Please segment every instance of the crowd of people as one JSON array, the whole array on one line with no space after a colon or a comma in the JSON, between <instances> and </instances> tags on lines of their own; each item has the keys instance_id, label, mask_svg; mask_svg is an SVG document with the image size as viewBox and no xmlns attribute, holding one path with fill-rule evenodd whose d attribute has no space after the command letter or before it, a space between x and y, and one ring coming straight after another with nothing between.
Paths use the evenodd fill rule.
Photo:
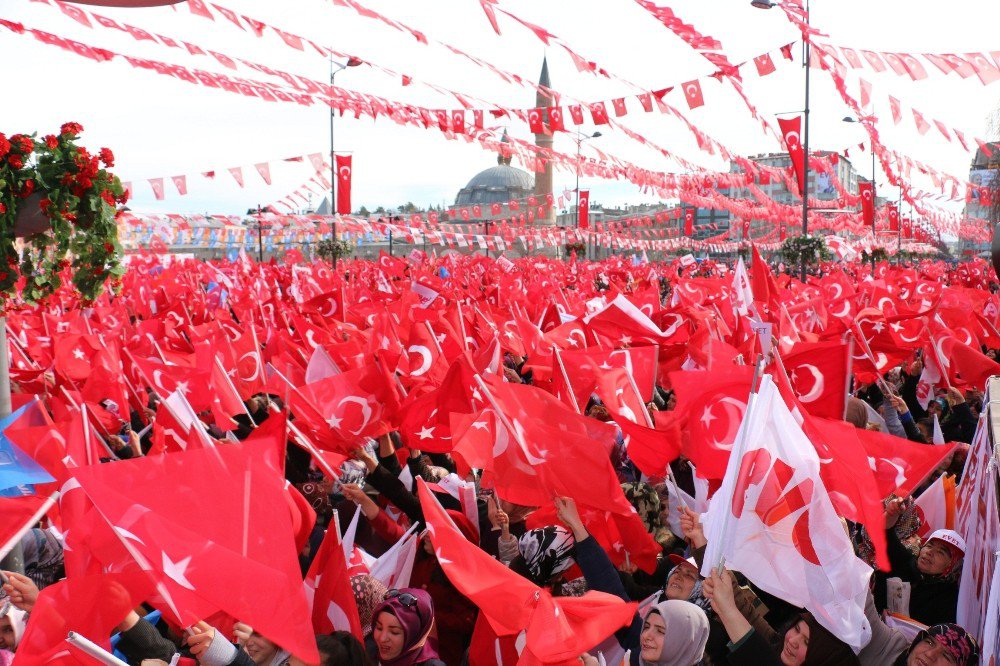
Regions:
<instances>
[{"instance_id":1,"label":"crowd of people","mask_svg":"<svg viewBox=\"0 0 1000 666\"><path fill-rule=\"evenodd\" d=\"M332 468L290 436L283 449L283 475L308 507L297 547L301 573L305 578L329 532L351 541L346 564L359 626L352 631L348 612L331 619L336 630L315 635L321 665L392 666L535 663L693 666L718 664L976 666L981 657L972 629L955 623L966 542L956 530L936 525L929 531L915 500L946 477L958 484L984 408L983 386L942 386L927 402L917 396L925 358L915 350L867 382L852 381L842 420L862 431L875 430L930 447L939 435L954 448L907 496L882 497L888 568L878 569L871 535L863 524L843 520L857 556L875 567L865 605L868 641L857 651L825 627L814 614L773 595L722 562L706 562L705 514L694 506L719 484L701 478L685 447L659 474L647 474L630 459L628 438L598 391L590 391L580 417L616 428L613 446L591 454L607 457L623 493L656 547L654 566L642 567L614 550L615 538L593 533L585 498L556 494L550 508L519 503L456 451L425 451L395 423L378 434L335 446ZM538 661L529 642L539 638L524 627L508 627L488 614L453 581L455 562L442 555L417 487L426 485L464 539L557 601L601 592L631 605L631 618L577 655L560 661ZM237 618L215 625L207 618L190 626L175 626L148 603L133 609L113 628L112 649L128 664L199 663L208 666L277 666L309 663ZM5 571L0 627L0 661L17 661L20 640L31 627L40 594L65 576L69 511L64 505L59 529L50 520L33 526L20 540L18 570ZM293 397L269 384L244 400L245 410L228 430L212 423L212 410L199 410L212 446L237 446L273 418L305 423ZM150 425L161 412L161 397L152 385L143 390L144 405L132 404L119 435L103 435L117 459L185 455L157 441ZM506 346L496 380L528 387L540 382L530 351ZM409 565L394 570L391 582L372 573L370 563L410 537L414 526L420 544ZM653 424L678 408L677 389L660 376L646 406ZM674 284L663 289L658 307L670 306ZM982 353L994 360L998 351L982 343ZM276 344L263 334L260 347ZM474 492L472 503L457 487ZM618 284L622 292L632 291L632 284ZM88 636L99 644L109 637Z\"/></svg>"}]
</instances>

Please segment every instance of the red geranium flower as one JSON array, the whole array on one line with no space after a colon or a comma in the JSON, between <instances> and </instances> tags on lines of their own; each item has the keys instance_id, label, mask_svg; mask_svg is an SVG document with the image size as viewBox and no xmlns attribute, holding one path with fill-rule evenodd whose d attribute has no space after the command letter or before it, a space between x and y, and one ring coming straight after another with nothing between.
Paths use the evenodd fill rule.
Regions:
<instances>
[{"instance_id":1,"label":"red geranium flower","mask_svg":"<svg viewBox=\"0 0 1000 666\"><path fill-rule=\"evenodd\" d=\"M110 168L114 166L114 160L115 158L113 152L109 149L105 147L101 149L99 154L100 158L100 161L104 163L104 165Z\"/></svg>"},{"instance_id":2,"label":"red geranium flower","mask_svg":"<svg viewBox=\"0 0 1000 666\"><path fill-rule=\"evenodd\" d=\"M49 149L53 149L57 148L58 144L58 139L53 135L48 135L43 138L46 145Z\"/></svg>"},{"instance_id":3,"label":"red geranium flower","mask_svg":"<svg viewBox=\"0 0 1000 666\"><path fill-rule=\"evenodd\" d=\"M0 133L0 158L4 157L9 153L11 146L10 142L3 133Z\"/></svg>"},{"instance_id":4,"label":"red geranium flower","mask_svg":"<svg viewBox=\"0 0 1000 666\"><path fill-rule=\"evenodd\" d=\"M17 169L21 169L24 165L23 160L19 154L13 154L9 157L8 161L13 168Z\"/></svg>"},{"instance_id":5,"label":"red geranium flower","mask_svg":"<svg viewBox=\"0 0 1000 666\"><path fill-rule=\"evenodd\" d=\"M83 127L79 123L73 122L66 122L61 127L61 135L79 135L83 131Z\"/></svg>"}]
</instances>

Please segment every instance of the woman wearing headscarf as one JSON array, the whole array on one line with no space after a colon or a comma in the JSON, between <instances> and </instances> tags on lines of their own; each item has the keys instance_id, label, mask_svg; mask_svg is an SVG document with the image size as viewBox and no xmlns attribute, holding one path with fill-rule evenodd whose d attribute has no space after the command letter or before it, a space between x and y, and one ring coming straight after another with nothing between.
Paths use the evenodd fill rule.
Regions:
<instances>
[{"instance_id":1,"label":"woman wearing headscarf","mask_svg":"<svg viewBox=\"0 0 1000 666\"><path fill-rule=\"evenodd\" d=\"M371 632L375 609L381 605L385 598L388 589L384 583L369 574L359 574L351 577L351 585L359 615L362 630L365 637L365 647L368 652L373 653L375 647L371 637Z\"/></svg>"},{"instance_id":2,"label":"woman wearing headscarf","mask_svg":"<svg viewBox=\"0 0 1000 666\"><path fill-rule=\"evenodd\" d=\"M951 666L976 666L979 660L979 647L974 638L967 633L960 625L946 623L933 626L919 633L907 649L891 666L918 666L944 664Z\"/></svg>"},{"instance_id":3,"label":"woman wearing headscarf","mask_svg":"<svg viewBox=\"0 0 1000 666\"><path fill-rule=\"evenodd\" d=\"M639 662L640 666L694 666L702 663L709 632L708 619L703 611L689 602L676 600L667 600L652 607L644 619L639 645L640 649Z\"/></svg>"},{"instance_id":4,"label":"woman wearing headscarf","mask_svg":"<svg viewBox=\"0 0 1000 666\"><path fill-rule=\"evenodd\" d=\"M376 649L376 658L379 666L445 666L444 662L438 659L438 654L431 641L431 634L434 627L434 606L430 596L424 589L404 588L400 590L390 590L382 604L375 609L372 633Z\"/></svg>"},{"instance_id":5,"label":"woman wearing headscarf","mask_svg":"<svg viewBox=\"0 0 1000 666\"><path fill-rule=\"evenodd\" d=\"M938 530L928 536L916 556L900 542L894 527L906 506L905 500L896 498L888 503L886 513L886 531L887 551L891 568L888 574L876 572L875 601L879 610L884 610L888 604L888 583L890 578L898 578L901 584L909 587L909 603L907 615L927 626L955 621L959 588L956 577L961 568L965 547L963 538L952 530Z\"/></svg>"},{"instance_id":6,"label":"woman wearing headscarf","mask_svg":"<svg viewBox=\"0 0 1000 666\"><path fill-rule=\"evenodd\" d=\"M637 612L630 625L616 632L615 638L624 649L631 650L631 665L636 666L642 664L665 664L690 666L701 663L709 630L707 617L702 609L686 601L668 600L669 606L657 605L659 615L642 622ZM555 505L559 519L570 529L575 542L575 558L585 578L588 589L616 596L628 602L628 596L607 554L585 528L573 500L568 498L555 498ZM689 646L659 643L660 649L655 649L659 636L676 637L674 632L685 635L685 640L697 639L695 646L700 645L696 655L692 654L693 661L673 661L672 656L682 654L687 658ZM668 630L671 618L675 618L673 628ZM701 614L703 620L693 619L696 614ZM648 630L649 634L643 644L643 638ZM675 602L684 605L677 608Z\"/></svg>"},{"instance_id":7,"label":"woman wearing headscarf","mask_svg":"<svg viewBox=\"0 0 1000 666\"><path fill-rule=\"evenodd\" d=\"M724 569L721 573L714 571L712 577L705 580L705 592L730 638L728 660L732 666L856 666L861 662L851 649L818 623L810 613L803 613L793 619L785 629L776 631L765 623L751 624L740 612L736 605L732 590L732 575Z\"/></svg>"},{"instance_id":8,"label":"woman wearing headscarf","mask_svg":"<svg viewBox=\"0 0 1000 666\"><path fill-rule=\"evenodd\" d=\"M511 562L510 568L537 585L551 588L554 596L562 595L563 573L574 565L573 554L575 543L572 533L564 527L551 525L529 530L518 539L519 556Z\"/></svg>"}]
</instances>

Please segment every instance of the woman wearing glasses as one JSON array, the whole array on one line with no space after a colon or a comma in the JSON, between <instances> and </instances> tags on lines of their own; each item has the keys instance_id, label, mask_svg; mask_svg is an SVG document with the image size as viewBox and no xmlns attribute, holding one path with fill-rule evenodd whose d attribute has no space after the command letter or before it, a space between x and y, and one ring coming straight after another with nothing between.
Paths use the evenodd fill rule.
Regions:
<instances>
[{"instance_id":1,"label":"woman wearing glasses","mask_svg":"<svg viewBox=\"0 0 1000 666\"><path fill-rule=\"evenodd\" d=\"M425 590L411 588L399 590L389 590L384 601L374 612L373 637L377 650L378 666L444 666L444 662L438 659L437 651L431 641L431 635L434 628L434 612L432 599Z\"/></svg>"}]
</instances>

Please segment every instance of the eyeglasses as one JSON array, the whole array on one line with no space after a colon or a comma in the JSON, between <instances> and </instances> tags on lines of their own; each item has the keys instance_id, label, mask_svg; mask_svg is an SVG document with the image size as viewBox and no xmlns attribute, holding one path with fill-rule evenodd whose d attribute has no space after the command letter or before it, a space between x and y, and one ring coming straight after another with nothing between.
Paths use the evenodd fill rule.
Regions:
<instances>
[{"instance_id":1,"label":"eyeglasses","mask_svg":"<svg viewBox=\"0 0 1000 666\"><path fill-rule=\"evenodd\" d=\"M417 606L418 600L414 595L406 592L401 592L397 589L390 589L385 595L384 600L397 599L404 607L411 608Z\"/></svg>"}]
</instances>

